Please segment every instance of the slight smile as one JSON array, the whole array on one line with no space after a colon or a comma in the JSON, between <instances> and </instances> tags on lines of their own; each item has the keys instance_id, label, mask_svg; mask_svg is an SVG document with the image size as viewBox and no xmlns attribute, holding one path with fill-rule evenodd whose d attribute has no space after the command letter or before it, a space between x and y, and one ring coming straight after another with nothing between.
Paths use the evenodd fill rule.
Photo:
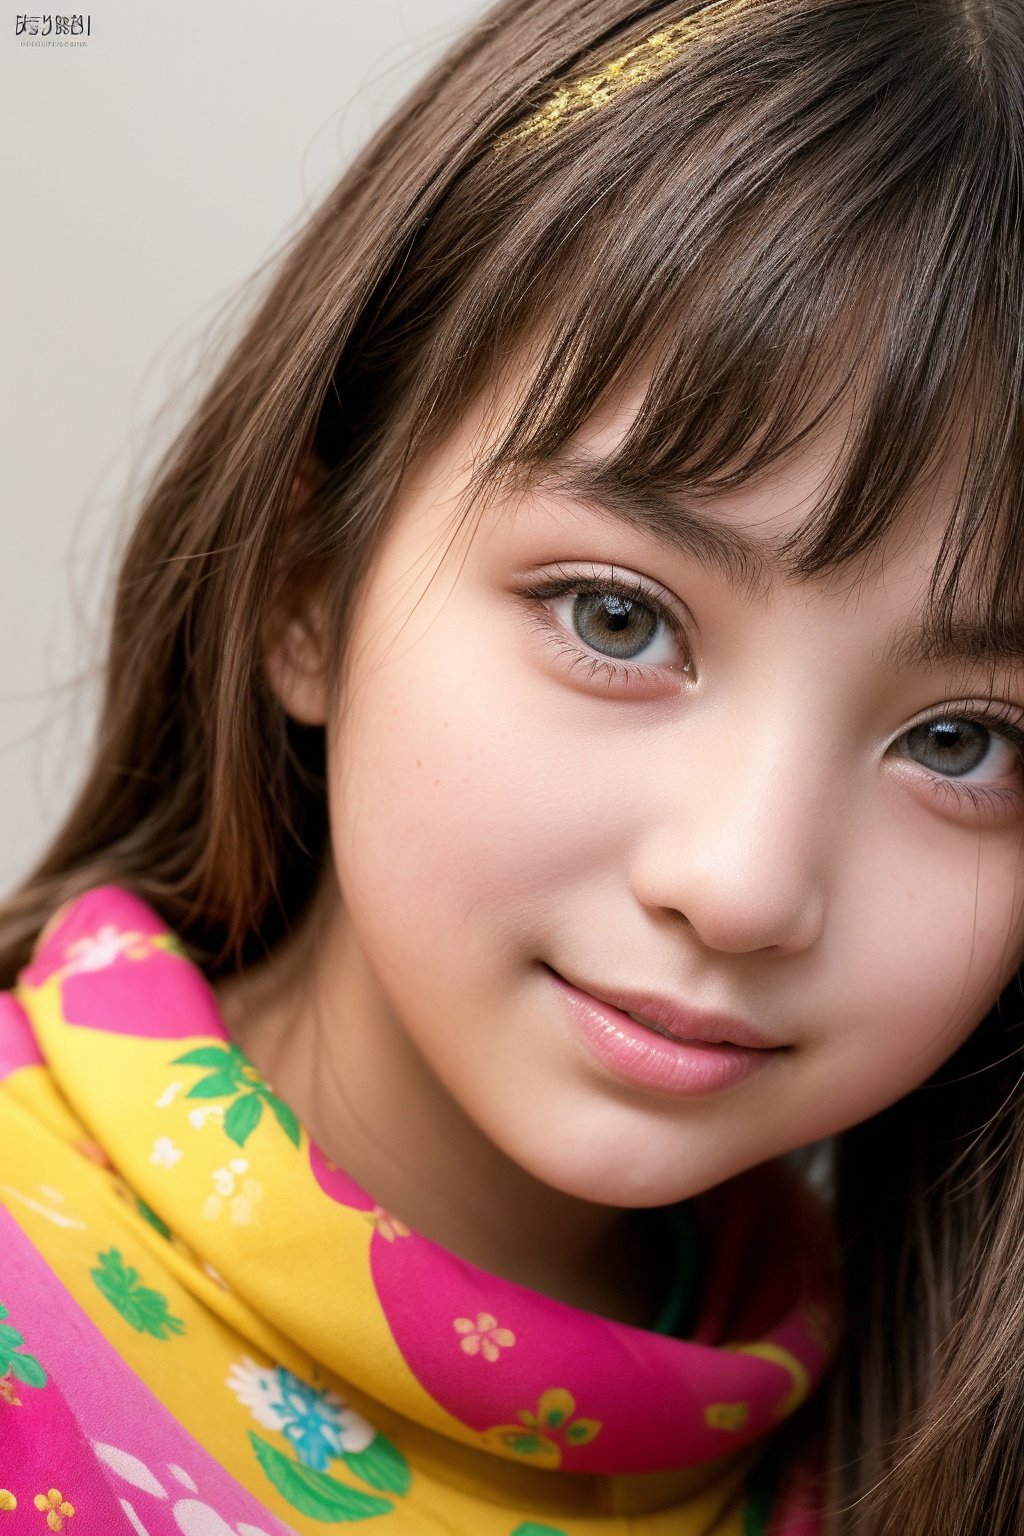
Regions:
<instances>
[{"instance_id":1,"label":"slight smile","mask_svg":"<svg viewBox=\"0 0 1024 1536\"><path fill-rule=\"evenodd\" d=\"M547 966L570 1026L591 1057L622 1083L675 1096L697 1096L715 1093L738 1084L786 1052L749 1023L729 1016L698 1011L655 994L603 989L604 996L571 982Z\"/></svg>"}]
</instances>

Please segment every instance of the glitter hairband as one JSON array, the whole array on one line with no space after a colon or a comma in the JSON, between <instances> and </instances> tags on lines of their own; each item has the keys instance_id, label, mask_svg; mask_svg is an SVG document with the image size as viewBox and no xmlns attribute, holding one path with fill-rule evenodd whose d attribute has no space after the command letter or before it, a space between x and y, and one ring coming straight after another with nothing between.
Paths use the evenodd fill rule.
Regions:
<instances>
[{"instance_id":1,"label":"glitter hairband","mask_svg":"<svg viewBox=\"0 0 1024 1536\"><path fill-rule=\"evenodd\" d=\"M706 36L739 11L750 7L751 0L711 0L690 15L655 32L594 72L559 88L549 100L520 123L499 136L493 150L500 152L529 139L544 141L561 123L608 104L624 92L656 77L695 39Z\"/></svg>"}]
</instances>

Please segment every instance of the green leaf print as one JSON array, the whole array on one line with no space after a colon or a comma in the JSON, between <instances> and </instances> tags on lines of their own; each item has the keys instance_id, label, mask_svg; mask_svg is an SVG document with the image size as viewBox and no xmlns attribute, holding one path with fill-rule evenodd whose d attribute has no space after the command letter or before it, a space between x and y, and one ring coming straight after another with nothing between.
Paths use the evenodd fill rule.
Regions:
<instances>
[{"instance_id":1,"label":"green leaf print","mask_svg":"<svg viewBox=\"0 0 1024 1536\"><path fill-rule=\"evenodd\" d=\"M92 1269L90 1273L99 1290L129 1324L137 1331L161 1340L186 1331L184 1322L170 1313L168 1302L162 1294L139 1283L138 1274L134 1268L126 1267L119 1250L113 1249L97 1255L99 1267Z\"/></svg>"},{"instance_id":2,"label":"green leaf print","mask_svg":"<svg viewBox=\"0 0 1024 1536\"><path fill-rule=\"evenodd\" d=\"M263 1105L259 1092L250 1092L237 1099L228 1107L224 1119L224 1129L227 1136L240 1147L244 1147L246 1141L260 1122Z\"/></svg>"},{"instance_id":3,"label":"green leaf print","mask_svg":"<svg viewBox=\"0 0 1024 1536\"><path fill-rule=\"evenodd\" d=\"M274 1094L268 1092L267 1101L277 1120L282 1129L297 1148L300 1143L300 1129L299 1122L291 1108Z\"/></svg>"},{"instance_id":4,"label":"green leaf print","mask_svg":"<svg viewBox=\"0 0 1024 1536\"><path fill-rule=\"evenodd\" d=\"M277 1450L253 1431L249 1431L249 1438L261 1467L271 1482L285 1500L300 1512L313 1519L325 1522L360 1521L393 1510L392 1502L349 1487L328 1475L303 1466Z\"/></svg>"},{"instance_id":5,"label":"green leaf print","mask_svg":"<svg viewBox=\"0 0 1024 1536\"><path fill-rule=\"evenodd\" d=\"M542 1451L545 1447L545 1442L537 1435L525 1431L521 1433L514 1432L502 1436L503 1442L516 1454L528 1456Z\"/></svg>"},{"instance_id":6,"label":"green leaf print","mask_svg":"<svg viewBox=\"0 0 1024 1536\"><path fill-rule=\"evenodd\" d=\"M232 1073L225 1070L211 1074L194 1084L186 1096L190 1098L210 1098L231 1096L239 1091L239 1086Z\"/></svg>"},{"instance_id":7,"label":"green leaf print","mask_svg":"<svg viewBox=\"0 0 1024 1536\"><path fill-rule=\"evenodd\" d=\"M404 1495L409 1491L411 1475L407 1460L401 1450L383 1435L378 1434L368 1447L358 1452L342 1451L342 1458L351 1471L372 1487L381 1491Z\"/></svg>"},{"instance_id":8,"label":"green leaf print","mask_svg":"<svg viewBox=\"0 0 1024 1536\"><path fill-rule=\"evenodd\" d=\"M522 1523L516 1527L510 1536L568 1536L562 1529L536 1523L532 1521Z\"/></svg>"},{"instance_id":9,"label":"green leaf print","mask_svg":"<svg viewBox=\"0 0 1024 1536\"><path fill-rule=\"evenodd\" d=\"M213 1068L211 1074L202 1079L189 1090L187 1097L207 1097L228 1096L260 1085L259 1075L236 1045L230 1044L198 1047L173 1060L172 1065L193 1065Z\"/></svg>"},{"instance_id":10,"label":"green leaf print","mask_svg":"<svg viewBox=\"0 0 1024 1536\"><path fill-rule=\"evenodd\" d=\"M27 1385L38 1387L44 1386L47 1380L46 1373L34 1356L26 1353L14 1353L9 1357L8 1366L15 1377Z\"/></svg>"},{"instance_id":11,"label":"green leaf print","mask_svg":"<svg viewBox=\"0 0 1024 1536\"><path fill-rule=\"evenodd\" d=\"M140 1214L163 1238L170 1238L171 1233L169 1227L163 1220L148 1204L137 1197L136 1202Z\"/></svg>"},{"instance_id":12,"label":"green leaf print","mask_svg":"<svg viewBox=\"0 0 1024 1536\"><path fill-rule=\"evenodd\" d=\"M760 1493L744 1506L743 1513L743 1536L763 1536L768 1529L768 1523L772 1512L771 1499Z\"/></svg>"},{"instance_id":13,"label":"green leaf print","mask_svg":"<svg viewBox=\"0 0 1024 1536\"><path fill-rule=\"evenodd\" d=\"M201 1046L174 1059L171 1065L191 1065L212 1068L211 1072L193 1085L185 1096L189 1098L230 1098L235 1100L225 1111L224 1130L229 1139L242 1148L261 1120L264 1104L269 1106L279 1126L296 1148L300 1145L300 1123L289 1106L276 1096L237 1046Z\"/></svg>"},{"instance_id":14,"label":"green leaf print","mask_svg":"<svg viewBox=\"0 0 1024 1536\"><path fill-rule=\"evenodd\" d=\"M175 1059L174 1064L183 1064L207 1066L230 1071L233 1060L232 1053L229 1048L222 1046L208 1046L194 1049Z\"/></svg>"},{"instance_id":15,"label":"green leaf print","mask_svg":"<svg viewBox=\"0 0 1024 1536\"><path fill-rule=\"evenodd\" d=\"M743 1536L763 1536L768 1529L782 1472L778 1448L771 1447L760 1463L748 1478L745 1487L746 1500L743 1510Z\"/></svg>"},{"instance_id":16,"label":"green leaf print","mask_svg":"<svg viewBox=\"0 0 1024 1536\"><path fill-rule=\"evenodd\" d=\"M23 1349L24 1338L12 1325L0 1321L0 1378L9 1371L22 1383L35 1387L43 1387L47 1381L46 1372L35 1357ZM0 1320L9 1317L8 1309L0 1302Z\"/></svg>"}]
</instances>

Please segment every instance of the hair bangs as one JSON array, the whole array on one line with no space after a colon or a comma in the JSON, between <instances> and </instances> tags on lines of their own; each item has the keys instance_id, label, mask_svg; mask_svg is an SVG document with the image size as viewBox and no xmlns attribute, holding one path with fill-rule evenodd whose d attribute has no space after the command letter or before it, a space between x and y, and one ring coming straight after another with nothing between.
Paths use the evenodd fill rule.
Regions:
<instances>
[{"instance_id":1,"label":"hair bangs","mask_svg":"<svg viewBox=\"0 0 1024 1536\"><path fill-rule=\"evenodd\" d=\"M837 418L844 423L843 448L817 504L785 550L795 576L809 578L868 556L895 527L913 497L955 458L961 478L932 583L937 622L951 628L969 602L997 644L1022 632L1021 407L1024 399L1019 177L1006 147L1011 126L977 54L976 37L957 8L934 4L934 26L922 27L919 3L888 6L752 4L685 53L664 76L538 145L478 161L455 198L460 218L471 200L501 231L500 241L464 279L446 317L443 353L483 379L509 379L522 364L515 407L475 474L478 494L528 482L564 454L589 418L630 389L643 386L642 402L607 466L618 486L634 487L638 506L651 486L704 498L754 480ZM443 380L429 368L422 383L437 425L445 415ZM752 26L759 31L758 71L743 67Z\"/></svg>"}]
</instances>

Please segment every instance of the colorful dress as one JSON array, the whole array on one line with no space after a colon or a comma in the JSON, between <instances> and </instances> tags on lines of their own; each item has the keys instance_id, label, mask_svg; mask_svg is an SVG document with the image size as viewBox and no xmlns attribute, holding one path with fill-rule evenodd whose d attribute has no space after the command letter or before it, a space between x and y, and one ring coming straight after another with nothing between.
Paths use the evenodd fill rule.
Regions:
<instances>
[{"instance_id":1,"label":"colorful dress","mask_svg":"<svg viewBox=\"0 0 1024 1536\"><path fill-rule=\"evenodd\" d=\"M811 1392L827 1361L828 1233L816 1201L782 1168L757 1169L715 1192L714 1218L691 1230L696 1305L684 1338L614 1323L483 1271L407 1228L327 1158L229 1037L209 983L156 913L128 892L106 886L69 903L51 920L14 992L0 994L0 1536L278 1536L369 1524L387 1536L808 1536L818 1529L805 1498L774 1470L771 1435Z\"/></svg>"}]
</instances>

